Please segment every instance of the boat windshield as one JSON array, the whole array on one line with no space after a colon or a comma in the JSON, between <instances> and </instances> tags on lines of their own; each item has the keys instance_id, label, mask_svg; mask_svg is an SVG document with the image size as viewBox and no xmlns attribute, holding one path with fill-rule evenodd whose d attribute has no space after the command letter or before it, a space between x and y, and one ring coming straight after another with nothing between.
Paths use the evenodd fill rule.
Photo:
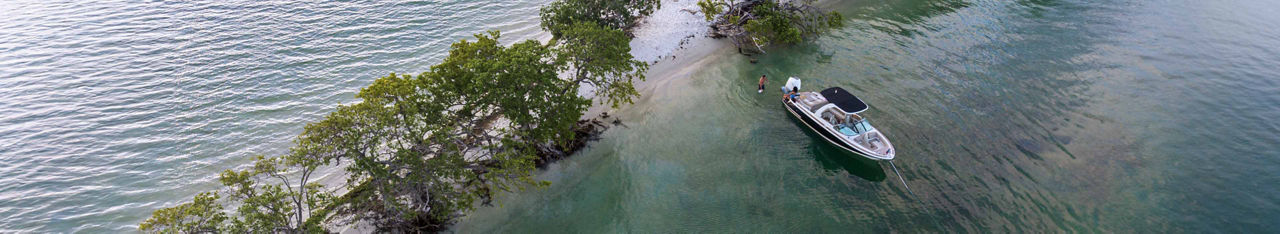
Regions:
<instances>
[{"instance_id":1,"label":"boat windshield","mask_svg":"<svg viewBox=\"0 0 1280 234\"><path fill-rule=\"evenodd\" d=\"M844 116L844 118L839 118L838 123L832 125L840 132L845 135L852 136L857 135L874 130L874 128L864 119L860 115L856 114L849 114Z\"/></svg>"}]
</instances>

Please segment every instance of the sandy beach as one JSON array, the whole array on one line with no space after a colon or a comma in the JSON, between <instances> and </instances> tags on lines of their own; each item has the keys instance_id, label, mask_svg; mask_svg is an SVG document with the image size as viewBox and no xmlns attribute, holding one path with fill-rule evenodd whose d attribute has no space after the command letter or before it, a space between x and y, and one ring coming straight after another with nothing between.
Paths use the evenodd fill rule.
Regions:
<instances>
[{"instance_id":1,"label":"sandy beach","mask_svg":"<svg viewBox=\"0 0 1280 234\"><path fill-rule=\"evenodd\" d=\"M707 36L709 24L699 10L696 1L684 0L686 1L663 1L661 7L649 16L642 20L632 33L635 37L630 41L631 53L635 59L650 64L645 80L636 82L635 86L641 95L636 101L642 101L653 95L661 95L660 87L664 87L674 79L686 77L706 62L717 57L715 55L735 55L728 52L733 45L729 41L713 39ZM583 115L584 118L593 118L604 112L610 111L611 107L596 104ZM626 109L626 104L618 109Z\"/></svg>"}]
</instances>

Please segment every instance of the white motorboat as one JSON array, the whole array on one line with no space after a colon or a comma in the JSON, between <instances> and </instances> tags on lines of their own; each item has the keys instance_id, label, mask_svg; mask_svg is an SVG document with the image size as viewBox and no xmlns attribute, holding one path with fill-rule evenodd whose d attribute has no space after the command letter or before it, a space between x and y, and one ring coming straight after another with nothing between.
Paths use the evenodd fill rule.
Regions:
<instances>
[{"instance_id":1,"label":"white motorboat","mask_svg":"<svg viewBox=\"0 0 1280 234\"><path fill-rule=\"evenodd\" d=\"M866 118L859 114L869 108L864 102L851 93L840 87L833 87L817 92L799 92L801 84L799 78L791 77L783 88L784 96L783 104L791 114L828 142L843 149L874 160L894 160L895 151L893 146L881 132L872 126Z\"/></svg>"}]
</instances>

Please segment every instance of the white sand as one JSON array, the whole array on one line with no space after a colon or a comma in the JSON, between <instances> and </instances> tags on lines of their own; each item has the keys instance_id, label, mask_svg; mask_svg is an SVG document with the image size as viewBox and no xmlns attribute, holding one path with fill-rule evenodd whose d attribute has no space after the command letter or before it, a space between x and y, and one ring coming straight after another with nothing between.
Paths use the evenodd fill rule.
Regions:
<instances>
[{"instance_id":1,"label":"white sand","mask_svg":"<svg viewBox=\"0 0 1280 234\"><path fill-rule=\"evenodd\" d=\"M648 95L660 94L659 88L663 87L673 79L686 77L709 59L712 54L728 54L725 50L732 48L732 43L707 37L710 25L699 10L695 0L664 0L660 8L643 20L632 32L635 37L631 42L631 53L636 60L643 61L651 65L646 75L646 80L637 82L635 85L643 100ZM611 111L609 106L597 105L590 108L583 118L594 118L604 111ZM625 105L619 108L625 109Z\"/></svg>"},{"instance_id":2,"label":"white sand","mask_svg":"<svg viewBox=\"0 0 1280 234\"><path fill-rule=\"evenodd\" d=\"M695 38L703 37L707 34L709 23L704 20L704 16L699 10L695 0L673 0L671 1L663 1L660 8L642 20L632 32L635 37L631 42L632 54L637 60L648 62L658 61L670 56L687 42Z\"/></svg>"}]
</instances>

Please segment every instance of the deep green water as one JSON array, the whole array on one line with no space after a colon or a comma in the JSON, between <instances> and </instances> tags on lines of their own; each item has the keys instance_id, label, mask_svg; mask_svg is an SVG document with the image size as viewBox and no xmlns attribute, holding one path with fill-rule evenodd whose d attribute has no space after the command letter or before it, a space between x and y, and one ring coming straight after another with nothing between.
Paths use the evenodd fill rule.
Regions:
<instances>
[{"instance_id":1,"label":"deep green water","mask_svg":"<svg viewBox=\"0 0 1280 234\"><path fill-rule=\"evenodd\" d=\"M661 81L634 104L612 113L625 121L582 152L539 173L551 187L504 195L495 207L480 208L455 226L459 232L839 232L1040 232L1061 230L1115 232L1280 232L1280 63L1280 2L1261 0L1078 1L904 0L864 0L836 2L831 7L847 15L847 26L809 44L773 49L754 66L733 53L714 54L692 73ZM543 1L453 1L390 3L311 3L287 1L154 2L84 2L12 1L0 3L0 232L127 232L156 208L177 204L214 185L214 173L248 163L251 155L281 153L306 122L315 121L378 76L392 72L421 72L444 56L449 43L489 29L502 29L507 38L537 37L536 9ZM899 147L896 163L915 195L908 193L887 165L855 158L823 143L786 115L774 93L755 94L755 77L768 73L774 88L787 76L803 77L807 88L844 86L872 104L867 116Z\"/></svg>"},{"instance_id":2,"label":"deep green water","mask_svg":"<svg viewBox=\"0 0 1280 234\"><path fill-rule=\"evenodd\" d=\"M543 172L540 178L554 182L549 189L517 193L501 199L502 206L480 209L455 228L463 232L630 232L647 233L680 232L848 233L897 231L906 232L1273 232L1280 231L1280 124L1274 121L1280 118L1280 1L908 1L870 0L839 3L834 7L848 16L848 26L814 43L774 50L753 66L742 56L720 55L687 76L665 84L637 103L618 112L627 126L611 130L588 150ZM821 142L784 113L776 94L758 95L754 91L755 78L764 73L773 78L770 87L780 86L784 76L804 77L806 88L844 86L872 104L867 116L899 147L897 163L915 195L907 193L887 165L853 158Z\"/></svg>"}]
</instances>

